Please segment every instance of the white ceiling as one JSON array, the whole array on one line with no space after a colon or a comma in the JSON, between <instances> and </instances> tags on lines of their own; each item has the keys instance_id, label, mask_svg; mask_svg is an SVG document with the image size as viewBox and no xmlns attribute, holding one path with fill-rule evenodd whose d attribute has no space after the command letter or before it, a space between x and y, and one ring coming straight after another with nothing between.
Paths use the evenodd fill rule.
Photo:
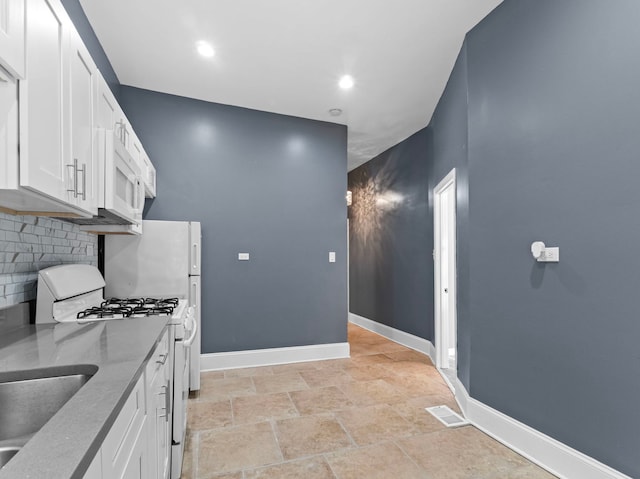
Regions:
<instances>
[{"instance_id":1,"label":"white ceiling","mask_svg":"<svg viewBox=\"0 0 640 479\"><path fill-rule=\"evenodd\" d=\"M451 71L466 32L503 0L108 0L80 0L83 7L122 84L220 103L348 125L348 169L352 169L406 138L428 124ZM212 59L205 59L196 54L195 43L200 40L208 40L217 52ZM357 83L350 91L339 90L337 80L345 73L352 75ZM339 107L344 114L333 118L327 111Z\"/></svg>"}]
</instances>

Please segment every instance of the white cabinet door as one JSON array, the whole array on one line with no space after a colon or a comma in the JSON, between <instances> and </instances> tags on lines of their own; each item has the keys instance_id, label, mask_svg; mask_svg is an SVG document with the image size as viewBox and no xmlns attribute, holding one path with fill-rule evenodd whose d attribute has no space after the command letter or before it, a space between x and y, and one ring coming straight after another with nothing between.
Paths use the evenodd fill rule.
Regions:
<instances>
[{"instance_id":1,"label":"white cabinet door","mask_svg":"<svg viewBox=\"0 0 640 479\"><path fill-rule=\"evenodd\" d=\"M119 107L115 98L107 83L100 74L97 81L97 94L95 124L97 128L109 129L113 130L117 121L116 117Z\"/></svg>"},{"instance_id":2,"label":"white cabinet door","mask_svg":"<svg viewBox=\"0 0 640 479\"><path fill-rule=\"evenodd\" d=\"M70 153L66 156L73 164L73 195L77 205L93 215L97 214L97 165L94 127L94 108L98 71L78 33L74 31L71 35L70 48L70 71L68 88L69 96L70 123L68 129L69 135Z\"/></svg>"},{"instance_id":3,"label":"white cabinet door","mask_svg":"<svg viewBox=\"0 0 640 479\"><path fill-rule=\"evenodd\" d=\"M122 479L146 479L151 477L148 471L148 448L147 437L145 433L146 429L143 427L137 432L137 436L132 448L128 461L121 476L116 476Z\"/></svg>"},{"instance_id":4,"label":"white cabinet door","mask_svg":"<svg viewBox=\"0 0 640 479\"><path fill-rule=\"evenodd\" d=\"M171 432L171 373L172 355L170 349L172 339L168 330L161 339L146 368L147 384L147 409L149 433L149 476L159 479L168 479L170 472Z\"/></svg>"},{"instance_id":5,"label":"white cabinet door","mask_svg":"<svg viewBox=\"0 0 640 479\"><path fill-rule=\"evenodd\" d=\"M140 479L148 477L148 437L146 426L145 381L141 378L125 403L105 439L102 445L102 475L104 479L133 478Z\"/></svg>"},{"instance_id":6,"label":"white cabinet door","mask_svg":"<svg viewBox=\"0 0 640 479\"><path fill-rule=\"evenodd\" d=\"M156 172L155 168L146 154L143 152L142 160L143 166L143 173L145 190L145 194L147 198L156 198Z\"/></svg>"},{"instance_id":7,"label":"white cabinet door","mask_svg":"<svg viewBox=\"0 0 640 479\"><path fill-rule=\"evenodd\" d=\"M17 188L18 171L18 91L16 81L7 76L6 81L0 81L0 190L5 189L13 189Z\"/></svg>"},{"instance_id":8,"label":"white cabinet door","mask_svg":"<svg viewBox=\"0 0 640 479\"><path fill-rule=\"evenodd\" d=\"M65 159L64 153L68 147L65 143L64 127L66 111L64 107L65 87L68 81L68 42L69 20L61 4L55 0L29 0L26 4L26 79L20 83L20 185L73 205L71 163Z\"/></svg>"},{"instance_id":9,"label":"white cabinet door","mask_svg":"<svg viewBox=\"0 0 640 479\"><path fill-rule=\"evenodd\" d=\"M23 78L25 71L25 40L24 17L24 11L26 0L0 0L0 64L16 77Z\"/></svg>"}]
</instances>

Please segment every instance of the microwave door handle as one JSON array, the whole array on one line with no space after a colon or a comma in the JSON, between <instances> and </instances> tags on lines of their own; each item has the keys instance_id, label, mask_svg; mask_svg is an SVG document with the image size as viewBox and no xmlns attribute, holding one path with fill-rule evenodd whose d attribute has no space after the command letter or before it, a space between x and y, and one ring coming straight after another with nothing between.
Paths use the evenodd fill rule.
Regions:
<instances>
[{"instance_id":1,"label":"microwave door handle","mask_svg":"<svg viewBox=\"0 0 640 479\"><path fill-rule=\"evenodd\" d=\"M187 348L191 347L192 344L195 339L197 333L198 327L197 321L196 321L195 317L195 313L189 316L192 322L193 328L190 337L184 341L183 346Z\"/></svg>"}]
</instances>

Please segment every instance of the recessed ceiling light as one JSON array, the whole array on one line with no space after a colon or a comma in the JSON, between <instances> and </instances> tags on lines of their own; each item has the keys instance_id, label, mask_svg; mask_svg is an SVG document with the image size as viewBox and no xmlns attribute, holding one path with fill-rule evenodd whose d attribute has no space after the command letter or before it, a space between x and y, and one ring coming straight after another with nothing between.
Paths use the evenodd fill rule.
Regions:
<instances>
[{"instance_id":1,"label":"recessed ceiling light","mask_svg":"<svg viewBox=\"0 0 640 479\"><path fill-rule=\"evenodd\" d=\"M354 85L354 78L349 75L345 75L343 76L342 76L339 82L339 84L340 88L345 89L349 89L353 87Z\"/></svg>"},{"instance_id":2,"label":"recessed ceiling light","mask_svg":"<svg viewBox=\"0 0 640 479\"><path fill-rule=\"evenodd\" d=\"M197 50L200 55L206 58L210 58L214 56L215 52L212 46L208 42L204 41L200 41L196 43L196 46Z\"/></svg>"},{"instance_id":3,"label":"recessed ceiling light","mask_svg":"<svg viewBox=\"0 0 640 479\"><path fill-rule=\"evenodd\" d=\"M333 108L329 110L329 114L332 116L336 116L336 117L341 115L343 111L339 108Z\"/></svg>"}]
</instances>

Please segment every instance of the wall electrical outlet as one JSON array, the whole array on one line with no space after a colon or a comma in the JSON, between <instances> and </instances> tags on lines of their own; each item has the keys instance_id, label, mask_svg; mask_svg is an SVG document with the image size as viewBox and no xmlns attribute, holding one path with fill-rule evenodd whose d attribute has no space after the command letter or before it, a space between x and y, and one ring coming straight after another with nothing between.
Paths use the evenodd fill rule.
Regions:
<instances>
[{"instance_id":1,"label":"wall electrical outlet","mask_svg":"<svg viewBox=\"0 0 640 479\"><path fill-rule=\"evenodd\" d=\"M546 247L543 254L544 256L544 262L559 262L559 247Z\"/></svg>"},{"instance_id":2,"label":"wall electrical outlet","mask_svg":"<svg viewBox=\"0 0 640 479\"><path fill-rule=\"evenodd\" d=\"M336 253L334 252L329 252L329 262L331 263L335 263L336 261Z\"/></svg>"},{"instance_id":3,"label":"wall electrical outlet","mask_svg":"<svg viewBox=\"0 0 640 479\"><path fill-rule=\"evenodd\" d=\"M243 261L249 261L250 259L250 254L248 253L238 253L238 260Z\"/></svg>"}]
</instances>

